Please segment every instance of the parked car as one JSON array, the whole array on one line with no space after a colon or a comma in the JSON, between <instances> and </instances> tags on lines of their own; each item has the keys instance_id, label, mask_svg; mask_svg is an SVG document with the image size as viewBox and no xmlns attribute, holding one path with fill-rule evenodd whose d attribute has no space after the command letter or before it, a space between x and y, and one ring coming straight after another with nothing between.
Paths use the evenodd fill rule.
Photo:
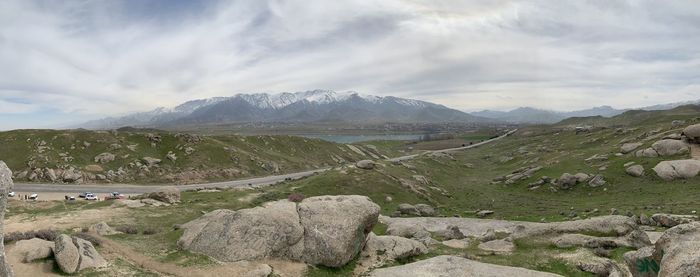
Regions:
<instances>
[{"instance_id":1,"label":"parked car","mask_svg":"<svg viewBox=\"0 0 700 277\"><path fill-rule=\"evenodd\" d=\"M27 198L30 200L37 200L38 198L38 194L34 193L32 194Z\"/></svg>"},{"instance_id":2,"label":"parked car","mask_svg":"<svg viewBox=\"0 0 700 277\"><path fill-rule=\"evenodd\" d=\"M86 195L90 194L94 194L90 192L83 192L79 194L78 197L82 198L86 198Z\"/></svg>"},{"instance_id":3,"label":"parked car","mask_svg":"<svg viewBox=\"0 0 700 277\"><path fill-rule=\"evenodd\" d=\"M8 197L13 197L17 194L13 191L12 191L8 193Z\"/></svg>"},{"instance_id":4,"label":"parked car","mask_svg":"<svg viewBox=\"0 0 700 277\"><path fill-rule=\"evenodd\" d=\"M84 200L98 200L96 196L95 195L91 193L87 193L84 198L86 199Z\"/></svg>"}]
</instances>

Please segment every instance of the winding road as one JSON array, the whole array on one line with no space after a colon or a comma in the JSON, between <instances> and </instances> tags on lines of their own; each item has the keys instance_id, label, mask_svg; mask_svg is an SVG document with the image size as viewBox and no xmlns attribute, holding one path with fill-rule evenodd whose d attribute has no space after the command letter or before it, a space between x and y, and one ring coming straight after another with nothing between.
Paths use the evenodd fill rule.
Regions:
<instances>
[{"instance_id":1,"label":"winding road","mask_svg":"<svg viewBox=\"0 0 700 277\"><path fill-rule=\"evenodd\" d=\"M138 194L156 191L172 186L154 185L113 184L87 185L71 185L44 183L15 183L14 187L14 191L21 193L38 193L42 192L63 193L78 193L88 191L95 193L103 193L118 192L126 194ZM332 168L322 168L319 169L294 173L253 178L221 182L181 185L175 187L182 191L203 188L203 189L226 188L239 188L258 187L272 185L287 180L296 180L329 170ZM430 151L426 151L422 153L387 159L390 162L395 162L413 159L422 155L433 153L441 153L464 150L477 147L482 145L496 141L515 133L518 129L514 129L498 137L468 146Z\"/></svg>"}]
</instances>

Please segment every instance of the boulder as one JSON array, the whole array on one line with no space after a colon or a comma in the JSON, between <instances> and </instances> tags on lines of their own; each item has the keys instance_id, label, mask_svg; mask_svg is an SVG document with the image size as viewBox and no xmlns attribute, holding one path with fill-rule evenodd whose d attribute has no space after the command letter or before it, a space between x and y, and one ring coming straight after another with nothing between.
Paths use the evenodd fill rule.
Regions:
<instances>
[{"instance_id":1,"label":"boulder","mask_svg":"<svg viewBox=\"0 0 700 277\"><path fill-rule=\"evenodd\" d=\"M161 159L154 158L150 157L145 157L141 159L145 164L149 168L159 164L160 162L161 164Z\"/></svg>"},{"instance_id":2,"label":"boulder","mask_svg":"<svg viewBox=\"0 0 700 277\"><path fill-rule=\"evenodd\" d=\"M587 182L590 178L590 176L588 174L584 173L578 173L574 175L576 177L576 181L580 183Z\"/></svg>"},{"instance_id":3,"label":"boulder","mask_svg":"<svg viewBox=\"0 0 700 277\"><path fill-rule=\"evenodd\" d=\"M369 274L370 277L388 277L405 276L438 277L446 276L455 277L472 277L476 276L485 277L508 276L529 277L549 277L562 276L556 274L537 271L523 268L513 267L484 263L455 256L450 256L444 255L403 265L385 268L376 269Z\"/></svg>"},{"instance_id":4,"label":"boulder","mask_svg":"<svg viewBox=\"0 0 700 277\"><path fill-rule=\"evenodd\" d=\"M80 238L74 237L72 242L77 246L78 252L80 256L78 265L75 272L85 269L92 268L97 268L105 266L107 263L105 259L99 254L91 242L85 240Z\"/></svg>"},{"instance_id":5,"label":"boulder","mask_svg":"<svg viewBox=\"0 0 700 277\"><path fill-rule=\"evenodd\" d=\"M657 241L655 245L653 259L659 263L659 272L658 276L700 276L700 238L700 222L694 222L686 224L681 224L665 231Z\"/></svg>"},{"instance_id":6,"label":"boulder","mask_svg":"<svg viewBox=\"0 0 700 277\"><path fill-rule=\"evenodd\" d=\"M92 172L100 172L104 171L103 167L99 165L95 164L91 164L93 165L86 165L84 168L85 171Z\"/></svg>"},{"instance_id":7,"label":"boulder","mask_svg":"<svg viewBox=\"0 0 700 277\"><path fill-rule=\"evenodd\" d=\"M690 149L688 144L682 141L678 140L665 139L655 142L651 147L661 156L669 156L685 154L689 153Z\"/></svg>"},{"instance_id":8,"label":"boulder","mask_svg":"<svg viewBox=\"0 0 700 277\"><path fill-rule=\"evenodd\" d=\"M590 187L597 187L605 185L607 183L602 175L597 175L593 177L588 183Z\"/></svg>"},{"instance_id":9,"label":"boulder","mask_svg":"<svg viewBox=\"0 0 700 277\"><path fill-rule=\"evenodd\" d=\"M9 264L6 259L3 240L4 236L4 216L6 209L8 192L12 191L13 186L12 175L12 171L8 168L4 161L0 161L0 276L13 276L13 273Z\"/></svg>"},{"instance_id":10,"label":"boulder","mask_svg":"<svg viewBox=\"0 0 700 277\"><path fill-rule=\"evenodd\" d=\"M62 179L64 182L73 183L79 183L81 182L83 177L81 172L71 167L63 171L62 175Z\"/></svg>"},{"instance_id":11,"label":"boulder","mask_svg":"<svg viewBox=\"0 0 700 277\"><path fill-rule=\"evenodd\" d=\"M145 198L148 198L170 204L179 203L180 201L180 190L174 187L168 187L161 190L155 192L147 193Z\"/></svg>"},{"instance_id":12,"label":"boulder","mask_svg":"<svg viewBox=\"0 0 700 277\"><path fill-rule=\"evenodd\" d=\"M416 204L415 207L418 211L419 212L419 216L428 217L436 216L437 214L436 210L431 206L426 204Z\"/></svg>"},{"instance_id":13,"label":"boulder","mask_svg":"<svg viewBox=\"0 0 700 277\"><path fill-rule=\"evenodd\" d=\"M668 181L676 179L688 179L697 176L700 171L700 160L674 160L670 161L663 161L656 165L653 169L659 177L663 179Z\"/></svg>"},{"instance_id":14,"label":"boulder","mask_svg":"<svg viewBox=\"0 0 700 277\"><path fill-rule=\"evenodd\" d=\"M41 239L37 238L33 238L28 240L22 240L15 243L14 251L22 256L23 256L23 262L31 262L35 260L45 259L51 257L53 253L54 246L54 242Z\"/></svg>"},{"instance_id":15,"label":"boulder","mask_svg":"<svg viewBox=\"0 0 700 277\"><path fill-rule=\"evenodd\" d=\"M179 246L190 251L210 256L218 260L228 262L269 258L278 258L305 262L311 264L338 267L353 259L363 248L367 235L377 221L380 208L365 196L345 195L343 196L323 196L306 198L297 204L284 200L267 203L263 206L235 211L227 210L217 210L206 214L200 218L183 225L184 233L178 242Z\"/></svg>"},{"instance_id":16,"label":"boulder","mask_svg":"<svg viewBox=\"0 0 700 277\"><path fill-rule=\"evenodd\" d=\"M411 224L404 224L399 223L395 224L392 224L388 227L386 232L388 235L404 237L405 238L411 238L420 232L427 232L424 228L417 225Z\"/></svg>"},{"instance_id":17,"label":"boulder","mask_svg":"<svg viewBox=\"0 0 700 277\"><path fill-rule=\"evenodd\" d=\"M420 215L420 213L417 208L413 205L405 203L399 204L397 210L401 215L418 216Z\"/></svg>"},{"instance_id":18,"label":"boulder","mask_svg":"<svg viewBox=\"0 0 700 277\"><path fill-rule=\"evenodd\" d=\"M457 239L457 240L465 238L465 236L460 230L458 226L453 225L449 225L448 227L443 230L436 232L436 234L440 236L445 240L450 240Z\"/></svg>"},{"instance_id":19,"label":"boulder","mask_svg":"<svg viewBox=\"0 0 700 277\"><path fill-rule=\"evenodd\" d=\"M578 180L578 178L574 175L567 173L563 173L560 178L557 179L554 184L556 188L563 189L569 189L573 187L577 184Z\"/></svg>"},{"instance_id":20,"label":"boulder","mask_svg":"<svg viewBox=\"0 0 700 277\"><path fill-rule=\"evenodd\" d=\"M356 163L356 167L362 169L370 170L375 168L376 164L371 160L361 160Z\"/></svg>"},{"instance_id":21,"label":"boulder","mask_svg":"<svg viewBox=\"0 0 700 277\"><path fill-rule=\"evenodd\" d=\"M633 165L626 168L625 171L628 175L635 177L640 177L644 175L644 167L641 165Z\"/></svg>"},{"instance_id":22,"label":"boulder","mask_svg":"<svg viewBox=\"0 0 700 277\"><path fill-rule=\"evenodd\" d=\"M642 143L626 143L621 146L620 151L621 153L625 154L629 153L642 146L644 144Z\"/></svg>"},{"instance_id":23,"label":"boulder","mask_svg":"<svg viewBox=\"0 0 700 277\"><path fill-rule=\"evenodd\" d=\"M115 160L115 155L111 153L106 152L104 153L98 154L98 155L94 157L94 162L103 164L111 162Z\"/></svg>"},{"instance_id":24,"label":"boulder","mask_svg":"<svg viewBox=\"0 0 700 277\"><path fill-rule=\"evenodd\" d=\"M641 157L650 158L658 157L660 155L652 148L648 148L640 150L639 150L635 152L635 156L637 157Z\"/></svg>"},{"instance_id":25,"label":"boulder","mask_svg":"<svg viewBox=\"0 0 700 277\"><path fill-rule=\"evenodd\" d=\"M99 222L99 223L93 225L88 228L88 231L100 235L104 236L105 235L111 235L121 233L117 231L116 231L107 224L107 223L103 222Z\"/></svg>"},{"instance_id":26,"label":"boulder","mask_svg":"<svg viewBox=\"0 0 700 277\"><path fill-rule=\"evenodd\" d=\"M698 141L700 138L700 124L695 124L687 127L683 130L682 134L688 138L689 139L694 141Z\"/></svg>"},{"instance_id":27,"label":"boulder","mask_svg":"<svg viewBox=\"0 0 700 277\"><path fill-rule=\"evenodd\" d=\"M639 217L639 224L642 225L649 226L656 225L654 221L649 217L646 214L642 213Z\"/></svg>"},{"instance_id":28,"label":"boulder","mask_svg":"<svg viewBox=\"0 0 700 277\"><path fill-rule=\"evenodd\" d=\"M378 236L371 232L368 236L367 242L360 255L361 256L360 263L369 269L384 266L386 263L394 261L428 253L428 248L422 243L415 240L394 236Z\"/></svg>"},{"instance_id":29,"label":"boulder","mask_svg":"<svg viewBox=\"0 0 700 277\"><path fill-rule=\"evenodd\" d=\"M698 217L694 215L687 215L667 214L663 214L660 213L652 215L652 219L661 226L666 227L673 227L679 224L689 223L694 221L698 221Z\"/></svg>"},{"instance_id":30,"label":"boulder","mask_svg":"<svg viewBox=\"0 0 700 277\"><path fill-rule=\"evenodd\" d=\"M653 259L654 246L649 246L633 251L626 252L623 256L623 258L629 269L634 277L656 277L659 271L659 265L657 261Z\"/></svg>"},{"instance_id":31,"label":"boulder","mask_svg":"<svg viewBox=\"0 0 700 277\"><path fill-rule=\"evenodd\" d=\"M77 246L73 243L73 239L69 236L64 234L60 234L55 240L55 244L54 253L55 259L61 270L66 273L71 274L76 272L79 265L80 258L80 254Z\"/></svg>"},{"instance_id":32,"label":"boulder","mask_svg":"<svg viewBox=\"0 0 700 277\"><path fill-rule=\"evenodd\" d=\"M501 239L499 240L493 240L480 243L478 246L479 249L485 251L500 253L507 253L512 252L515 250L515 246L511 239Z\"/></svg>"}]
</instances>

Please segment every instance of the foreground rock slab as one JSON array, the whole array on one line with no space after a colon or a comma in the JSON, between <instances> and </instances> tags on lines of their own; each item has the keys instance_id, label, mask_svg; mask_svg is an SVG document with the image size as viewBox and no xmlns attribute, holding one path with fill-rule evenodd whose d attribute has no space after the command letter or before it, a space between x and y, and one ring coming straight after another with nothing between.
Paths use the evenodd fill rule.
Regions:
<instances>
[{"instance_id":1,"label":"foreground rock slab","mask_svg":"<svg viewBox=\"0 0 700 277\"><path fill-rule=\"evenodd\" d=\"M6 208L8 193L13 189L12 173L11 171L4 162L5 161L0 161L0 276L13 276L13 273L6 258L3 240L4 236L4 216Z\"/></svg>"},{"instance_id":2,"label":"foreground rock slab","mask_svg":"<svg viewBox=\"0 0 700 277\"><path fill-rule=\"evenodd\" d=\"M56 261L63 272L70 274L89 268L96 268L105 266L107 263L105 259L101 256L90 242L82 239L62 234L55 241L54 254Z\"/></svg>"},{"instance_id":3,"label":"foreground rock slab","mask_svg":"<svg viewBox=\"0 0 700 277\"><path fill-rule=\"evenodd\" d=\"M530 277L547 277L562 276L555 274L536 271L523 268L503 266L483 263L467 259L454 256L439 256L433 258L400 266L377 269L371 272L369 276L374 277L390 277L403 276L426 277L440 277L444 276L457 277L472 277L476 276L483 277L496 277L507 276Z\"/></svg>"},{"instance_id":4,"label":"foreground rock slab","mask_svg":"<svg viewBox=\"0 0 700 277\"><path fill-rule=\"evenodd\" d=\"M344 265L355 257L364 247L367 235L377 221L379 207L366 196L349 195L347 196L323 196L307 198L298 204L284 200L266 203L263 207L234 211L228 210L216 210L182 226L185 231L178 243L182 248L209 256L220 261L233 262L243 260L254 260L268 258L278 258L305 262L310 264L337 267Z\"/></svg>"}]
</instances>

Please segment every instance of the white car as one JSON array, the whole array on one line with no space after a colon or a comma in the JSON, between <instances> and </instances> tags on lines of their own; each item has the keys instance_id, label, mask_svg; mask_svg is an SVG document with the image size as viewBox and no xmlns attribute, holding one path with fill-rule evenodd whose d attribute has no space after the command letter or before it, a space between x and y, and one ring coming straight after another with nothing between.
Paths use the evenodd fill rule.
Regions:
<instances>
[{"instance_id":1,"label":"white car","mask_svg":"<svg viewBox=\"0 0 700 277\"><path fill-rule=\"evenodd\" d=\"M34 193L32 194L27 198L30 200L37 200L38 198L38 194Z\"/></svg>"},{"instance_id":2,"label":"white car","mask_svg":"<svg viewBox=\"0 0 700 277\"><path fill-rule=\"evenodd\" d=\"M12 191L8 193L8 197L13 197L17 194L13 191Z\"/></svg>"},{"instance_id":3,"label":"white car","mask_svg":"<svg viewBox=\"0 0 700 277\"><path fill-rule=\"evenodd\" d=\"M85 200L97 200L97 198L94 194L90 193L85 195Z\"/></svg>"}]
</instances>

